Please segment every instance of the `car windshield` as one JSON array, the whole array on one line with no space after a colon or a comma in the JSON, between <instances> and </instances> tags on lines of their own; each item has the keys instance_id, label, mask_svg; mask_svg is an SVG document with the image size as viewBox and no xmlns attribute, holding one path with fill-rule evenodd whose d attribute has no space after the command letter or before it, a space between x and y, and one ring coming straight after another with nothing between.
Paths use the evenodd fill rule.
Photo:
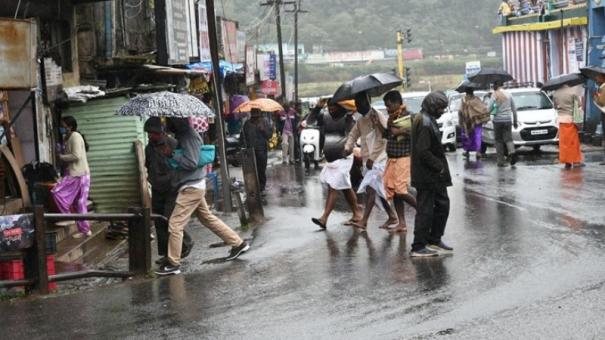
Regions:
<instances>
[{"instance_id":1,"label":"car windshield","mask_svg":"<svg viewBox=\"0 0 605 340\"><path fill-rule=\"evenodd\" d=\"M412 113L419 113L421 110L421 105L424 98L425 97L409 97L405 98L404 96L403 100L407 107L407 110Z\"/></svg>"},{"instance_id":2,"label":"car windshield","mask_svg":"<svg viewBox=\"0 0 605 340\"><path fill-rule=\"evenodd\" d=\"M513 93L513 100L517 111L536 110L552 109L553 105L549 98L542 92L520 92L518 93Z\"/></svg>"}]
</instances>

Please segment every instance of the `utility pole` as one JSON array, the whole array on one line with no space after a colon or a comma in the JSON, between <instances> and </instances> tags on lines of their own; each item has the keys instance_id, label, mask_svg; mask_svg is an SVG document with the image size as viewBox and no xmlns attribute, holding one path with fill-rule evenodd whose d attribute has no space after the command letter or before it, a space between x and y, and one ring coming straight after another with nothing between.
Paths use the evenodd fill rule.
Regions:
<instances>
[{"instance_id":1,"label":"utility pole","mask_svg":"<svg viewBox=\"0 0 605 340\"><path fill-rule=\"evenodd\" d=\"M397 46L398 70L399 76L399 77L403 79L404 79L404 75L405 63L403 55L403 43L404 45L403 33L400 29L396 32ZM406 82L404 81L402 86L404 91L406 87Z\"/></svg>"},{"instance_id":2,"label":"utility pole","mask_svg":"<svg viewBox=\"0 0 605 340\"><path fill-rule=\"evenodd\" d=\"M286 3L293 3L291 2L285 2L282 0L269 0L265 3L261 3L261 6L275 6L277 34L278 42L279 65L280 69L280 78L282 97L285 97L286 93L285 73L284 66L282 38L281 21L280 6Z\"/></svg>"},{"instance_id":3,"label":"utility pole","mask_svg":"<svg viewBox=\"0 0 605 340\"><path fill-rule=\"evenodd\" d=\"M403 86L402 86L404 91L408 87L409 83L410 69L405 67L404 48L404 42L407 41L408 43L412 43L412 35L411 29L408 28L405 32L399 29L396 33L397 43L398 70L400 78L404 79Z\"/></svg>"},{"instance_id":4,"label":"utility pole","mask_svg":"<svg viewBox=\"0 0 605 340\"><path fill-rule=\"evenodd\" d=\"M219 155L223 196L223 212L232 212L231 185L225 148L225 131L223 118L222 77L219 64L218 41L216 25L216 20L214 6L214 0L205 0L206 4L208 28L209 41L212 65L213 73L213 84L215 92L215 100L214 107L216 115L217 136L217 140Z\"/></svg>"},{"instance_id":5,"label":"utility pole","mask_svg":"<svg viewBox=\"0 0 605 340\"><path fill-rule=\"evenodd\" d=\"M294 59L295 57L294 64L294 102L298 104L298 97L299 99L298 92L299 88L298 69L298 13L308 13L308 11L300 10L301 1L303 0L298 0L298 3L296 2L293 3L294 9L286 12L294 13L294 36L295 52Z\"/></svg>"}]
</instances>

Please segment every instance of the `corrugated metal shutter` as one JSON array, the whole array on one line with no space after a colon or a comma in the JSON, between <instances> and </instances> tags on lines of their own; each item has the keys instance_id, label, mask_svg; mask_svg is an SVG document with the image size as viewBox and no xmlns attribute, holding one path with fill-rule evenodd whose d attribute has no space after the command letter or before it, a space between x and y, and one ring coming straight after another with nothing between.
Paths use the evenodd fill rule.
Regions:
<instances>
[{"instance_id":1,"label":"corrugated metal shutter","mask_svg":"<svg viewBox=\"0 0 605 340\"><path fill-rule=\"evenodd\" d=\"M71 115L75 117L78 123L78 128L85 136L90 147L88 158L91 171L91 182L90 199L94 201L98 212L124 212L130 207L141 204L141 200L139 188L137 164L133 143L137 139L145 143L145 134L143 128L143 121L137 117L120 117L115 115L118 108L129 99L125 97L94 100L84 104L71 105L64 115Z\"/></svg>"}]
</instances>

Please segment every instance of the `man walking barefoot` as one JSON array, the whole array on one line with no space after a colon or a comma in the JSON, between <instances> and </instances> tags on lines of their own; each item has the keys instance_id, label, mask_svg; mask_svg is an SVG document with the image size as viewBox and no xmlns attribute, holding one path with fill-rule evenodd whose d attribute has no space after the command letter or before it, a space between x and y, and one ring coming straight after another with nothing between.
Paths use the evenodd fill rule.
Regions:
<instances>
[{"instance_id":1,"label":"man walking barefoot","mask_svg":"<svg viewBox=\"0 0 605 340\"><path fill-rule=\"evenodd\" d=\"M386 154L388 158L383 178L387 199L393 199L398 221L396 228L390 231L404 234L407 230L407 225L405 219L405 211L404 202L407 202L412 207L416 208L416 201L414 197L408 193L408 184L410 179L411 161L410 155L411 143L411 133L410 114L403 103L402 97L400 91L391 91L386 94L383 99L389 115L386 134L387 138Z\"/></svg>"}]
</instances>

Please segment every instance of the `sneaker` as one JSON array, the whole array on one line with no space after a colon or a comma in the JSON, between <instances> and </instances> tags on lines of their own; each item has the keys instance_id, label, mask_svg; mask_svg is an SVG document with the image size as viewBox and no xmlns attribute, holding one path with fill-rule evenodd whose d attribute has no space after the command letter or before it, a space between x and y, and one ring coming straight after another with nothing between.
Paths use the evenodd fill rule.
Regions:
<instances>
[{"instance_id":1,"label":"sneaker","mask_svg":"<svg viewBox=\"0 0 605 340\"><path fill-rule=\"evenodd\" d=\"M250 249L250 246L245 240L241 245L236 247L232 247L231 251L226 259L227 261L233 260L237 258L243 253Z\"/></svg>"},{"instance_id":2,"label":"sneaker","mask_svg":"<svg viewBox=\"0 0 605 340\"><path fill-rule=\"evenodd\" d=\"M194 245L194 244L193 240L190 245L187 247L183 247L181 255L181 259L183 259L189 256Z\"/></svg>"},{"instance_id":3,"label":"sneaker","mask_svg":"<svg viewBox=\"0 0 605 340\"><path fill-rule=\"evenodd\" d=\"M511 156L510 161L511 166L515 165L516 164L518 160L518 156L517 153L513 153Z\"/></svg>"},{"instance_id":4,"label":"sneaker","mask_svg":"<svg viewBox=\"0 0 605 340\"><path fill-rule=\"evenodd\" d=\"M442 242L438 243L440 244L431 244L427 245L427 248L434 251L441 253L452 253L454 249L451 247Z\"/></svg>"},{"instance_id":5,"label":"sneaker","mask_svg":"<svg viewBox=\"0 0 605 340\"><path fill-rule=\"evenodd\" d=\"M156 275L163 276L172 275L176 275L181 273L180 268L180 266L175 266L169 263L168 263L159 267L155 272Z\"/></svg>"},{"instance_id":6,"label":"sneaker","mask_svg":"<svg viewBox=\"0 0 605 340\"><path fill-rule=\"evenodd\" d=\"M432 250L427 247L425 247L420 249L411 251L411 257L434 257L439 255L440 254L436 251Z\"/></svg>"},{"instance_id":7,"label":"sneaker","mask_svg":"<svg viewBox=\"0 0 605 340\"><path fill-rule=\"evenodd\" d=\"M155 263L156 264L159 266L163 266L164 265L169 264L168 259L166 256L163 256L156 260Z\"/></svg>"}]
</instances>

